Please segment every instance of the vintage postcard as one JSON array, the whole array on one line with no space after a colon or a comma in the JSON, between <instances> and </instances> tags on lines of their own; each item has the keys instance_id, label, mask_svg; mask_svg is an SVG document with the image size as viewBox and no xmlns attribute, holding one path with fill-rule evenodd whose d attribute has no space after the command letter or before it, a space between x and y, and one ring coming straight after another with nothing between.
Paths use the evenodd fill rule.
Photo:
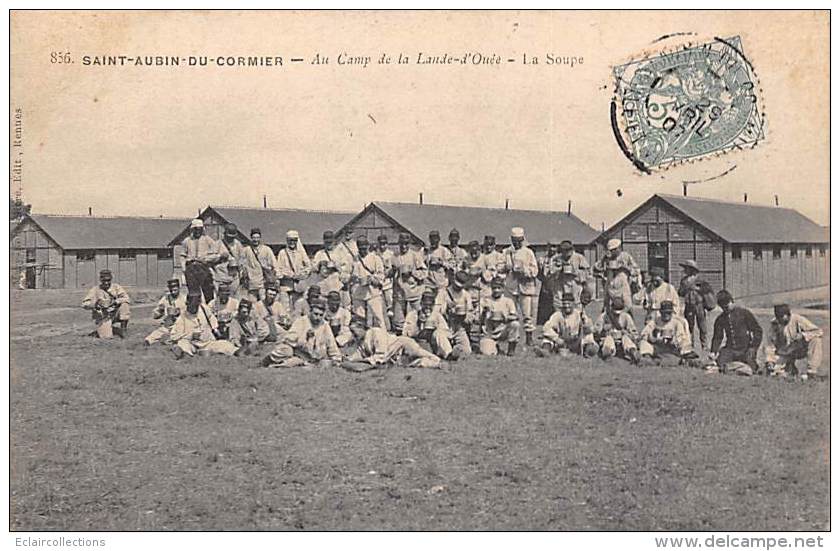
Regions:
<instances>
[{"instance_id":1,"label":"vintage postcard","mask_svg":"<svg viewBox=\"0 0 840 551\"><path fill-rule=\"evenodd\" d=\"M10 530L15 531L527 531L736 532L789 533L789 547L820 547L799 533L829 531L830 322L829 71L830 13L826 11L10 11ZM712 541L704 546L764 545Z\"/></svg>"}]
</instances>

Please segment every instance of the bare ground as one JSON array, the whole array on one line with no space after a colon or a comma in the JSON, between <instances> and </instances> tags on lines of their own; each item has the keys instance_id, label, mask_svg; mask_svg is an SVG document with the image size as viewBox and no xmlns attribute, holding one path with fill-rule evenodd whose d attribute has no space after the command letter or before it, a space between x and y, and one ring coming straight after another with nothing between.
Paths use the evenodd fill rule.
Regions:
<instances>
[{"instance_id":1,"label":"bare ground","mask_svg":"<svg viewBox=\"0 0 840 551\"><path fill-rule=\"evenodd\" d=\"M149 302L136 308L130 339L103 343L83 336L89 329L87 314L77 308L80 292L13 292L11 330L11 530L822 530L829 529L829 384L714 375L687 368L635 368L623 362L540 359L526 353L514 359L473 359L437 372L394 368L359 374L335 370L270 370L255 367L256 360L216 358L176 362L164 348L143 349L141 339L152 327ZM829 332L828 316L811 318Z\"/></svg>"}]
</instances>

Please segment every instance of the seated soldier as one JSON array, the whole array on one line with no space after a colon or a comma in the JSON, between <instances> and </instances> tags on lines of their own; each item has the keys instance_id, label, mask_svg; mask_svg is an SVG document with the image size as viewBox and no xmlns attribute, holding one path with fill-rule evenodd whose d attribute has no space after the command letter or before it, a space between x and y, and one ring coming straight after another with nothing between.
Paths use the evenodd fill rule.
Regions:
<instances>
[{"instance_id":1,"label":"seated soldier","mask_svg":"<svg viewBox=\"0 0 840 551\"><path fill-rule=\"evenodd\" d=\"M595 341L593 333L593 323L584 312L575 307L575 295L571 292L564 292L562 296L560 310L553 313L544 325L542 334L543 340L542 347L535 350L538 356L544 356L551 352L565 354L569 352L583 355L587 357L594 357L598 352L598 346Z\"/></svg>"},{"instance_id":2,"label":"seated soldier","mask_svg":"<svg viewBox=\"0 0 840 551\"><path fill-rule=\"evenodd\" d=\"M309 316L310 307L310 303L315 300L322 300L321 289L319 285L312 285L307 290L305 300L299 300L296 304L291 316L293 322L294 320L301 318L305 318ZM345 302L343 298L341 302Z\"/></svg>"},{"instance_id":3,"label":"seated soldier","mask_svg":"<svg viewBox=\"0 0 840 551\"><path fill-rule=\"evenodd\" d=\"M242 300L239 304L237 314L231 321L227 330L227 340L234 344L237 348L234 354L235 356L256 354L259 343L265 341L269 333L269 326L266 320L257 315L252 315L253 303L249 300Z\"/></svg>"},{"instance_id":4,"label":"seated soldier","mask_svg":"<svg viewBox=\"0 0 840 551\"><path fill-rule=\"evenodd\" d=\"M359 317L354 317L350 325L350 329L358 345L342 364L344 368L353 371L364 371L388 364L393 365L403 365L407 367L438 368L441 362L439 357L423 348L411 338L404 336L396 336L379 327L365 328L365 320Z\"/></svg>"},{"instance_id":5,"label":"seated soldier","mask_svg":"<svg viewBox=\"0 0 840 551\"><path fill-rule=\"evenodd\" d=\"M262 321L260 326L264 326L267 333L260 337L260 342L277 342L285 331L291 326L291 318L285 304L279 300L278 286L274 284L268 284L265 290L265 297L261 300L253 303L252 316Z\"/></svg>"},{"instance_id":6,"label":"seated soldier","mask_svg":"<svg viewBox=\"0 0 840 551\"><path fill-rule=\"evenodd\" d=\"M608 310L601 313L595 321L594 334L600 342L600 357L606 361L615 356L626 359L634 364L638 364L640 359L636 344L638 334L633 318L625 309L625 305L622 298L616 296L611 299Z\"/></svg>"},{"instance_id":7,"label":"seated soldier","mask_svg":"<svg viewBox=\"0 0 840 551\"><path fill-rule=\"evenodd\" d=\"M219 340L218 322L215 316L203 302L201 291L197 291L188 295L186 302L186 309L182 311L172 328L170 334L170 339L174 344L172 349L176 359L180 359L185 355L192 356L197 353L203 357L213 353L223 354L232 356L236 351L237 346L226 340Z\"/></svg>"},{"instance_id":8,"label":"seated soldier","mask_svg":"<svg viewBox=\"0 0 840 551\"><path fill-rule=\"evenodd\" d=\"M346 346L353 340L354 336L350 329L350 324L352 316L349 310L348 310L341 305L341 295L339 290L333 290L328 293L326 301L327 307L325 314L325 319L330 327L336 340L337 345L342 348Z\"/></svg>"},{"instance_id":9,"label":"seated soldier","mask_svg":"<svg viewBox=\"0 0 840 551\"><path fill-rule=\"evenodd\" d=\"M435 306L436 299L438 294L435 290L426 289L421 296L421 307L419 311L411 310L406 317L403 329L403 336L411 338L420 343L425 343L433 353L443 359L449 359L453 352L453 348L450 341L451 333L448 325L443 315Z\"/></svg>"},{"instance_id":10,"label":"seated soldier","mask_svg":"<svg viewBox=\"0 0 840 551\"><path fill-rule=\"evenodd\" d=\"M231 296L231 289L228 284L224 283L219 286L218 292L214 298L207 305L215 316L220 324L229 324L238 311L239 301Z\"/></svg>"},{"instance_id":11,"label":"seated soldier","mask_svg":"<svg viewBox=\"0 0 840 551\"><path fill-rule=\"evenodd\" d=\"M479 350L482 355L493 356L498 355L499 345L507 344L506 355L514 356L519 339L520 325L516 305L512 299L504 294L506 283L504 276L500 276L493 279L491 285L491 296L483 302L481 324L482 332L479 342Z\"/></svg>"},{"instance_id":12,"label":"seated soldier","mask_svg":"<svg viewBox=\"0 0 840 551\"><path fill-rule=\"evenodd\" d=\"M470 283L470 275L464 271L457 271L454 276L451 284L444 295L445 300L443 313L451 332L451 339L453 343L453 359L468 357L472 352L469 333L470 327L477 322L477 315L474 309L471 294L465 287Z\"/></svg>"},{"instance_id":13,"label":"seated soldier","mask_svg":"<svg viewBox=\"0 0 840 551\"><path fill-rule=\"evenodd\" d=\"M324 320L326 305L324 301L320 298L313 298L309 304L309 312L307 316L296 319L281 341L270 354L263 358L261 365L265 367L286 367L309 366L328 367L341 361L341 353L329 326Z\"/></svg>"},{"instance_id":14,"label":"seated soldier","mask_svg":"<svg viewBox=\"0 0 840 551\"><path fill-rule=\"evenodd\" d=\"M171 328L180 314L186 307L185 296L181 294L180 280L177 278L173 278L167 281L168 292L161 297L153 313L153 319L160 319L160 325L144 339L144 345L149 346L160 341L165 343L168 342Z\"/></svg>"},{"instance_id":15,"label":"seated soldier","mask_svg":"<svg viewBox=\"0 0 840 551\"><path fill-rule=\"evenodd\" d=\"M745 308L735 305L731 294L725 289L717 292L717 301L722 311L715 321L710 353L710 358L716 361L716 365L709 366L711 372L718 370L725 372L734 371L739 374L750 375L758 370L756 359L758 349L762 343L763 333L762 329L752 312Z\"/></svg>"},{"instance_id":16,"label":"seated soldier","mask_svg":"<svg viewBox=\"0 0 840 551\"><path fill-rule=\"evenodd\" d=\"M692 343L685 324L682 319L676 316L674 312L674 304L667 300L660 303L659 308L659 315L648 321L641 333L639 347L642 363L675 366L684 363L689 363L695 367L700 365L696 362L697 356L693 351Z\"/></svg>"},{"instance_id":17,"label":"seated soldier","mask_svg":"<svg viewBox=\"0 0 840 551\"><path fill-rule=\"evenodd\" d=\"M791 312L789 305L785 304L774 305L774 319L771 323L769 336L771 342L765 347L768 367L772 375L784 377L788 375L799 375L802 380L817 376L819 368L822 362L822 341L823 331L813 323L802 315ZM807 371L803 373L796 365L797 359L807 359Z\"/></svg>"},{"instance_id":18,"label":"seated soldier","mask_svg":"<svg viewBox=\"0 0 840 551\"><path fill-rule=\"evenodd\" d=\"M90 289L82 302L82 307L87 310L91 310L96 330L90 335L105 339L113 338L114 332L123 339L127 334L127 328L130 317L130 298L124 288L117 284L112 283L113 277L110 270L101 270L100 275L100 285ZM114 328L115 322L118 327Z\"/></svg>"}]
</instances>

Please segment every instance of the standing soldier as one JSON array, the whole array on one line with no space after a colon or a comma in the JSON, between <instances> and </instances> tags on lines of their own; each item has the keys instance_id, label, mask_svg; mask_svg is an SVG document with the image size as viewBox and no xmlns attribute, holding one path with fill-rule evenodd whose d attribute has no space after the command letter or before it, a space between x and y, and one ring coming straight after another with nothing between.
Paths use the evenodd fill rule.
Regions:
<instances>
[{"instance_id":1,"label":"standing soldier","mask_svg":"<svg viewBox=\"0 0 840 551\"><path fill-rule=\"evenodd\" d=\"M351 305L349 290L349 282L355 260L350 251L349 246L337 246L335 239L334 231L326 230L323 234L323 248L315 253L312 261L317 265L324 261L333 262L338 269L339 279L342 284L342 305Z\"/></svg>"},{"instance_id":2,"label":"standing soldier","mask_svg":"<svg viewBox=\"0 0 840 551\"><path fill-rule=\"evenodd\" d=\"M184 274L188 292L200 291L203 295L206 303L214 298L215 292L212 268L221 261L221 256L218 243L210 237L204 234L204 221L196 217L190 224L190 234L181 243L182 250L180 254L181 260L181 267Z\"/></svg>"},{"instance_id":3,"label":"standing soldier","mask_svg":"<svg viewBox=\"0 0 840 551\"><path fill-rule=\"evenodd\" d=\"M449 234L449 244L448 249L451 254L450 278L454 277L454 274L458 271L467 269L467 263L469 256L467 252L459 246L460 238L460 232L454 227Z\"/></svg>"},{"instance_id":4,"label":"standing soldier","mask_svg":"<svg viewBox=\"0 0 840 551\"><path fill-rule=\"evenodd\" d=\"M385 273L382 289L385 313L386 329L390 330L393 316L393 301L394 259L395 255L388 245L388 236L384 234L380 234L377 239L377 247L373 252L378 255L382 262Z\"/></svg>"},{"instance_id":5,"label":"standing soldier","mask_svg":"<svg viewBox=\"0 0 840 551\"><path fill-rule=\"evenodd\" d=\"M701 348L704 350L708 349L708 330L706 320L706 303L703 296L713 291L707 282L699 279L699 269L695 260L689 260L680 264L684 271L684 275L680 282L678 293L684 303L684 317L687 321L690 335L693 341L695 325L698 329Z\"/></svg>"},{"instance_id":6,"label":"standing soldier","mask_svg":"<svg viewBox=\"0 0 840 551\"><path fill-rule=\"evenodd\" d=\"M645 289L644 307L646 312L646 322L659 318L661 305L666 301L671 303L673 309L672 312L678 313L680 310L680 304L679 295L674 286L664 280L665 270L659 266L655 266L650 270L651 280Z\"/></svg>"},{"instance_id":7,"label":"standing soldier","mask_svg":"<svg viewBox=\"0 0 840 551\"><path fill-rule=\"evenodd\" d=\"M227 285L232 296L239 297L240 289L240 272L244 251L244 247L241 242L237 239L238 231L236 224L226 224L224 230L223 238L219 241L220 261L215 265L214 274L214 281L217 286L216 290L218 294L220 285Z\"/></svg>"},{"instance_id":8,"label":"standing soldier","mask_svg":"<svg viewBox=\"0 0 840 551\"><path fill-rule=\"evenodd\" d=\"M445 247L441 245L441 241L440 232L437 230L431 230L428 236L429 242L429 246L426 252L426 261L427 265L431 265L432 258L439 259L444 267L451 266L453 258L451 251Z\"/></svg>"},{"instance_id":9,"label":"standing soldier","mask_svg":"<svg viewBox=\"0 0 840 551\"><path fill-rule=\"evenodd\" d=\"M160 326L157 328L144 339L144 345L149 346L160 341L166 342L169 337L171 328L180 314L186 307L185 297L181 293L180 280L177 278L172 278L167 281L168 292L161 297L153 313L153 319L160 319Z\"/></svg>"},{"instance_id":10,"label":"standing soldier","mask_svg":"<svg viewBox=\"0 0 840 551\"><path fill-rule=\"evenodd\" d=\"M258 228L252 228L250 232L251 244L245 248L244 261L245 268L249 278L248 292L257 300L261 299L264 295L265 286L269 284L273 285L276 279L276 258L271 249L266 245L261 243L261 230Z\"/></svg>"},{"instance_id":11,"label":"standing soldier","mask_svg":"<svg viewBox=\"0 0 840 551\"><path fill-rule=\"evenodd\" d=\"M369 327L386 327L384 309L384 302L382 296L382 289L385 273L381 258L375 254L369 254L369 243L366 236L360 235L357 240L358 258L354 263L351 278L352 313L360 317L364 317Z\"/></svg>"},{"instance_id":12,"label":"standing soldier","mask_svg":"<svg viewBox=\"0 0 840 551\"><path fill-rule=\"evenodd\" d=\"M352 227L347 227L342 234L342 239L338 247L344 253L354 262L358 259L359 255L357 243L354 237L354 231Z\"/></svg>"},{"instance_id":13,"label":"standing soldier","mask_svg":"<svg viewBox=\"0 0 840 551\"><path fill-rule=\"evenodd\" d=\"M496 250L496 238L492 235L484 235L483 252L483 260L484 270L490 271L492 277L495 277L499 274L503 273L506 265L505 256L503 252Z\"/></svg>"},{"instance_id":14,"label":"standing soldier","mask_svg":"<svg viewBox=\"0 0 840 551\"><path fill-rule=\"evenodd\" d=\"M310 260L304 248L299 242L299 233L295 230L289 230L286 235L286 247L278 253L276 261L279 280L279 301L289 310L304 295L311 270Z\"/></svg>"},{"instance_id":15,"label":"standing soldier","mask_svg":"<svg viewBox=\"0 0 840 551\"><path fill-rule=\"evenodd\" d=\"M496 277L491 284L491 297L484 302L482 307L481 322L482 333L479 342L479 350L482 355L493 356L498 354L500 345L507 344L506 355L514 356L519 337L520 325L516 305L512 299L504 294L505 288L505 281L503 277Z\"/></svg>"},{"instance_id":16,"label":"standing soldier","mask_svg":"<svg viewBox=\"0 0 840 551\"><path fill-rule=\"evenodd\" d=\"M427 268L422 254L410 247L410 235L402 232L399 237L399 252L394 258L394 304L393 331L398 334L402 333L403 326L408 312L419 309L421 296L425 287L425 281L427 277Z\"/></svg>"},{"instance_id":17,"label":"standing soldier","mask_svg":"<svg viewBox=\"0 0 840 551\"><path fill-rule=\"evenodd\" d=\"M505 250L505 269L507 276L506 285L508 291L515 299L521 318L526 337L526 346L532 346L537 314L538 298L536 279L538 272L538 265L534 253L525 243L525 230L519 226L511 229L511 246Z\"/></svg>"},{"instance_id":18,"label":"standing soldier","mask_svg":"<svg viewBox=\"0 0 840 551\"><path fill-rule=\"evenodd\" d=\"M82 302L82 307L87 310L91 310L96 329L94 333L99 338L108 339L113 338L114 332L123 339L127 334L127 328L130 317L130 298L124 288L117 284L112 283L113 277L110 270L101 270L100 275L100 285L90 289ZM114 328L115 323L120 327Z\"/></svg>"},{"instance_id":19,"label":"standing soldier","mask_svg":"<svg viewBox=\"0 0 840 551\"><path fill-rule=\"evenodd\" d=\"M628 312L632 304L632 296L641 289L641 275L638 265L631 255L621 249L621 240L613 238L607 242L607 254L597 262L594 268L595 272L605 279L605 285L608 291L612 288L613 292L607 294L607 300L605 300L605 311L608 311L606 303L614 297L621 296L625 298L624 307ZM625 285L629 293L630 299L626 300L624 289Z\"/></svg>"}]
</instances>

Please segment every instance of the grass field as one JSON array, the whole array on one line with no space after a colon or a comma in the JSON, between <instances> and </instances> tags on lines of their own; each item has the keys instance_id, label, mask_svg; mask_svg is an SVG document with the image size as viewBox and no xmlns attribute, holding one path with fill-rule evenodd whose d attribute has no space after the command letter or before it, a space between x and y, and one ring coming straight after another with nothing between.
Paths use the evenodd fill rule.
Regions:
<instances>
[{"instance_id":1,"label":"grass field","mask_svg":"<svg viewBox=\"0 0 840 551\"><path fill-rule=\"evenodd\" d=\"M176 362L163 346L144 350L140 340L152 328L150 303L135 306L130 339L105 342L83 337L90 330L88 314L77 307L82 292L11 292L11 530L824 530L829 528L829 384L707 374L689 368L635 368L623 362L541 359L525 353L516 358L472 359L438 371L393 368L358 374L335 370L272 370L255 367L256 359L214 358ZM808 314L829 333L828 312Z\"/></svg>"}]
</instances>

